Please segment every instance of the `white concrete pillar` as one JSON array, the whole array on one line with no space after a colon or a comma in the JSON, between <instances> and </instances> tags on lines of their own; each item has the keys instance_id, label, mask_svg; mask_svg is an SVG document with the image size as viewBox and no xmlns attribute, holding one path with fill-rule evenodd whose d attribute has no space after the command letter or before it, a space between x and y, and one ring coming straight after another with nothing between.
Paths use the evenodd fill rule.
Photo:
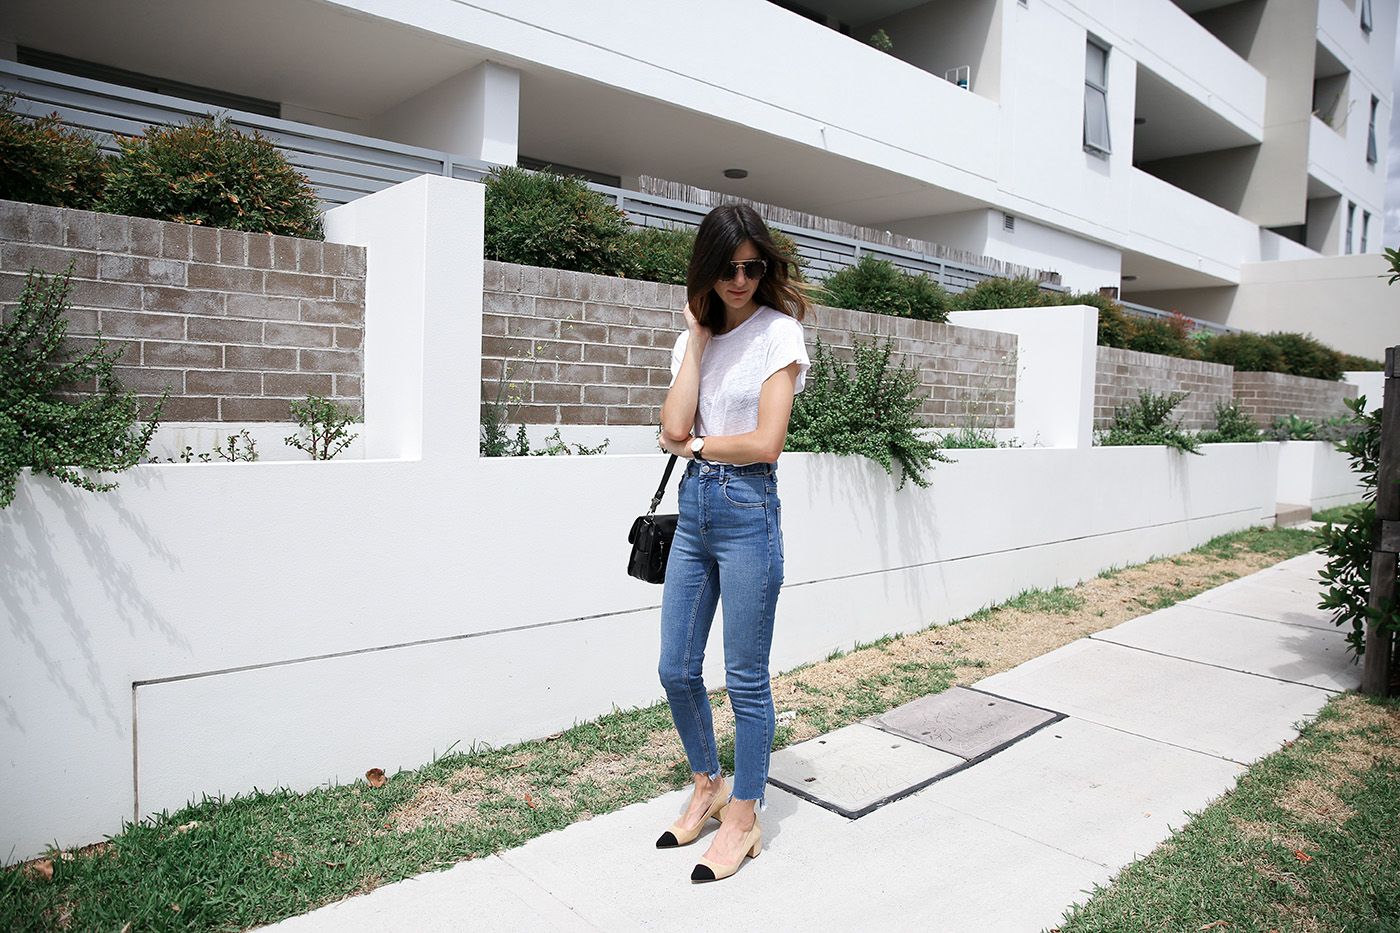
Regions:
<instances>
[{"instance_id":1,"label":"white concrete pillar","mask_svg":"<svg viewBox=\"0 0 1400 933\"><path fill-rule=\"evenodd\" d=\"M444 151L457 156L496 164L515 165L518 157L520 90L520 71L487 60L467 71L458 74L390 108L370 121L370 133L404 143Z\"/></svg>"}]
</instances>

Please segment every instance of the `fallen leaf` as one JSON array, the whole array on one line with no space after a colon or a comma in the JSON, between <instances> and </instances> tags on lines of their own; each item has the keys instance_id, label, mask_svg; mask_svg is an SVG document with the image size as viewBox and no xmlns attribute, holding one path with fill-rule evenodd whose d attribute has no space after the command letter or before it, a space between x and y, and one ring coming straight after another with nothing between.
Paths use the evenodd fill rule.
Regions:
<instances>
[{"instance_id":1,"label":"fallen leaf","mask_svg":"<svg viewBox=\"0 0 1400 933\"><path fill-rule=\"evenodd\" d=\"M1218 920L1201 927L1197 929L1202 931L1218 927L1228 926L1228 922L1222 919L1223 920Z\"/></svg>"},{"instance_id":2,"label":"fallen leaf","mask_svg":"<svg viewBox=\"0 0 1400 933\"><path fill-rule=\"evenodd\" d=\"M182 907L178 904L171 904L170 909L174 912L180 912Z\"/></svg>"},{"instance_id":3,"label":"fallen leaf","mask_svg":"<svg viewBox=\"0 0 1400 933\"><path fill-rule=\"evenodd\" d=\"M533 809L538 809L538 805L530 794L524 794L524 802Z\"/></svg>"},{"instance_id":4,"label":"fallen leaf","mask_svg":"<svg viewBox=\"0 0 1400 933\"><path fill-rule=\"evenodd\" d=\"M53 863L49 858L34 860L31 864L32 871L46 881L51 881L53 877Z\"/></svg>"},{"instance_id":5,"label":"fallen leaf","mask_svg":"<svg viewBox=\"0 0 1400 933\"><path fill-rule=\"evenodd\" d=\"M122 928L118 933L130 933L132 923L129 920Z\"/></svg>"},{"instance_id":6,"label":"fallen leaf","mask_svg":"<svg viewBox=\"0 0 1400 933\"><path fill-rule=\"evenodd\" d=\"M371 768L366 773L366 779L370 786L374 788L379 788L385 785L388 780L383 770L379 768Z\"/></svg>"},{"instance_id":7,"label":"fallen leaf","mask_svg":"<svg viewBox=\"0 0 1400 933\"><path fill-rule=\"evenodd\" d=\"M322 861L326 866L334 868L341 868L345 867L345 862Z\"/></svg>"},{"instance_id":8,"label":"fallen leaf","mask_svg":"<svg viewBox=\"0 0 1400 933\"><path fill-rule=\"evenodd\" d=\"M553 741L558 739L562 737L562 733L556 733L546 737L545 741Z\"/></svg>"},{"instance_id":9,"label":"fallen leaf","mask_svg":"<svg viewBox=\"0 0 1400 933\"><path fill-rule=\"evenodd\" d=\"M192 821L178 827L175 831L180 834L188 833L191 830L199 827L199 821Z\"/></svg>"},{"instance_id":10,"label":"fallen leaf","mask_svg":"<svg viewBox=\"0 0 1400 933\"><path fill-rule=\"evenodd\" d=\"M1298 861L1305 863L1312 861L1314 857L1301 850L1295 850L1294 854Z\"/></svg>"}]
</instances>

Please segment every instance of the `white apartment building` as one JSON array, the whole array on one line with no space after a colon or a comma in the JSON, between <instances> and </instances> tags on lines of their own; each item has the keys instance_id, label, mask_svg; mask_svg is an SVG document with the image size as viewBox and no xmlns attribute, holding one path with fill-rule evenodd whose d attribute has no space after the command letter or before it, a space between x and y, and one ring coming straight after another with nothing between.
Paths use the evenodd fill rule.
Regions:
<instances>
[{"instance_id":1,"label":"white apartment building","mask_svg":"<svg viewBox=\"0 0 1400 933\"><path fill-rule=\"evenodd\" d=\"M1058 274L1070 290L1119 289L1123 299L1245 329L1307 331L1341 350L1378 358L1400 335L1380 271L1397 0L693 0L82 0L18 0L0 11L0 58L261 113L282 120L444 152L477 162L567 165L626 188L648 175L899 234ZM886 51L869 44L878 31L890 40Z\"/></svg>"}]
</instances>

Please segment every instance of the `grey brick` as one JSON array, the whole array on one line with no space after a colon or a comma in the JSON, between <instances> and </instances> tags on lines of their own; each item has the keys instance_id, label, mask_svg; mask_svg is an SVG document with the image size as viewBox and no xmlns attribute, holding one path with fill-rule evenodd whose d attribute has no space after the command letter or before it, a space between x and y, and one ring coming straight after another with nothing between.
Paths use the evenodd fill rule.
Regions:
<instances>
[{"instance_id":1,"label":"grey brick","mask_svg":"<svg viewBox=\"0 0 1400 933\"><path fill-rule=\"evenodd\" d=\"M221 367L224 363L224 347L216 344L205 344L162 342L146 340L141 343L141 364L147 366Z\"/></svg>"},{"instance_id":2,"label":"grey brick","mask_svg":"<svg viewBox=\"0 0 1400 933\"><path fill-rule=\"evenodd\" d=\"M291 272L270 271L265 273L265 290L268 295L283 295L301 298L333 298L335 294L334 279L318 275L303 274Z\"/></svg>"},{"instance_id":3,"label":"grey brick","mask_svg":"<svg viewBox=\"0 0 1400 933\"><path fill-rule=\"evenodd\" d=\"M6 200L0 200L0 241L10 241L27 242L31 240L30 231L31 205L21 202Z\"/></svg>"},{"instance_id":4,"label":"grey brick","mask_svg":"<svg viewBox=\"0 0 1400 933\"><path fill-rule=\"evenodd\" d=\"M149 339L178 341L186 338L185 317L177 314L155 314L136 311L125 311L105 309L100 312L100 325L104 336L131 337Z\"/></svg>"},{"instance_id":5,"label":"grey brick","mask_svg":"<svg viewBox=\"0 0 1400 933\"><path fill-rule=\"evenodd\" d=\"M44 205L31 205L28 242L39 245L58 246L64 245L66 237L63 213L65 209Z\"/></svg>"},{"instance_id":6,"label":"grey brick","mask_svg":"<svg viewBox=\"0 0 1400 933\"><path fill-rule=\"evenodd\" d=\"M228 345L224 350L224 367L233 370L260 371L295 371L297 367L297 349L254 346Z\"/></svg>"},{"instance_id":7,"label":"grey brick","mask_svg":"<svg viewBox=\"0 0 1400 933\"><path fill-rule=\"evenodd\" d=\"M150 311L178 312L187 314L220 315L225 314L225 295L219 292L195 291L185 288L157 286L148 286L142 289L142 300L144 309Z\"/></svg>"},{"instance_id":8,"label":"grey brick","mask_svg":"<svg viewBox=\"0 0 1400 933\"><path fill-rule=\"evenodd\" d=\"M268 322L264 327L264 344L272 346L288 346L300 348L328 348L334 346L335 330L332 326L320 326L297 323Z\"/></svg>"},{"instance_id":9,"label":"grey brick","mask_svg":"<svg viewBox=\"0 0 1400 933\"><path fill-rule=\"evenodd\" d=\"M616 346L600 343L590 343L583 346L583 361L591 363L601 363L624 364L628 363L629 350L624 346Z\"/></svg>"},{"instance_id":10,"label":"grey brick","mask_svg":"<svg viewBox=\"0 0 1400 933\"><path fill-rule=\"evenodd\" d=\"M184 371L179 369L161 369L133 366L114 366L113 373L121 382L125 388L143 395L157 395L169 388L173 396L184 394Z\"/></svg>"},{"instance_id":11,"label":"grey brick","mask_svg":"<svg viewBox=\"0 0 1400 933\"><path fill-rule=\"evenodd\" d=\"M246 263L249 267L261 269L268 269L273 267L272 252L273 236L266 234L248 234L245 240L246 256Z\"/></svg>"},{"instance_id":12,"label":"grey brick","mask_svg":"<svg viewBox=\"0 0 1400 933\"><path fill-rule=\"evenodd\" d=\"M256 372L191 370L185 373L185 391L187 395L217 395L222 396L235 395L256 396L262 393L262 375Z\"/></svg>"},{"instance_id":13,"label":"grey brick","mask_svg":"<svg viewBox=\"0 0 1400 933\"><path fill-rule=\"evenodd\" d=\"M214 422L219 420L219 399L210 397L193 398L171 396L162 408L162 421L166 423L191 422ZM143 404L143 414L149 414L149 410ZM143 402L155 400L143 398Z\"/></svg>"},{"instance_id":14,"label":"grey brick","mask_svg":"<svg viewBox=\"0 0 1400 933\"><path fill-rule=\"evenodd\" d=\"M202 263L193 263L188 267L187 282L190 287L243 293L259 294L263 292L265 275L269 277L274 274L241 267ZM268 292L274 293L269 285Z\"/></svg>"},{"instance_id":15,"label":"grey brick","mask_svg":"<svg viewBox=\"0 0 1400 933\"><path fill-rule=\"evenodd\" d=\"M163 232L165 224L156 220L145 218L129 218L129 236L130 250L133 254L149 257L161 257Z\"/></svg>"},{"instance_id":16,"label":"grey brick","mask_svg":"<svg viewBox=\"0 0 1400 933\"><path fill-rule=\"evenodd\" d=\"M227 314L231 317L239 317L266 320L294 321L299 320L301 311L299 300L295 298L275 297L251 294L230 294L227 298Z\"/></svg>"},{"instance_id":17,"label":"grey brick","mask_svg":"<svg viewBox=\"0 0 1400 933\"><path fill-rule=\"evenodd\" d=\"M303 372L350 373L363 373L363 360L358 352L343 351L331 349L324 350L304 349L299 351L299 370Z\"/></svg>"},{"instance_id":18,"label":"grey brick","mask_svg":"<svg viewBox=\"0 0 1400 933\"><path fill-rule=\"evenodd\" d=\"M297 270L306 273L321 274L323 270L323 246L321 242L308 239L298 238L296 242L297 258Z\"/></svg>"},{"instance_id":19,"label":"grey brick","mask_svg":"<svg viewBox=\"0 0 1400 933\"><path fill-rule=\"evenodd\" d=\"M364 278L366 271L367 251L365 247L347 245L345 257L345 275L352 277Z\"/></svg>"},{"instance_id":20,"label":"grey brick","mask_svg":"<svg viewBox=\"0 0 1400 933\"><path fill-rule=\"evenodd\" d=\"M342 327L338 326L334 328L335 333L334 346L341 349L360 350L363 345L363 328L355 327Z\"/></svg>"},{"instance_id":21,"label":"grey brick","mask_svg":"<svg viewBox=\"0 0 1400 933\"><path fill-rule=\"evenodd\" d=\"M298 316L302 322L363 326L364 308L359 303L301 299L298 305Z\"/></svg>"},{"instance_id":22,"label":"grey brick","mask_svg":"<svg viewBox=\"0 0 1400 933\"><path fill-rule=\"evenodd\" d=\"M96 250L99 245L98 214L86 211L68 210L63 213L65 225L65 245L72 249Z\"/></svg>"},{"instance_id":23,"label":"grey brick","mask_svg":"<svg viewBox=\"0 0 1400 933\"><path fill-rule=\"evenodd\" d=\"M191 242L191 226L186 224L167 222L162 222L160 256L164 258L190 261L192 255Z\"/></svg>"},{"instance_id":24,"label":"grey brick","mask_svg":"<svg viewBox=\"0 0 1400 933\"><path fill-rule=\"evenodd\" d=\"M220 251L219 247L220 231L216 228L197 225L191 225L189 229L190 243L190 258L193 262L211 264L216 264L220 262Z\"/></svg>"},{"instance_id":25,"label":"grey brick","mask_svg":"<svg viewBox=\"0 0 1400 933\"><path fill-rule=\"evenodd\" d=\"M263 324L258 321L252 321L215 317L202 317L192 316L187 318L186 331L188 339L195 341L238 343L253 345L261 345Z\"/></svg>"},{"instance_id":26,"label":"grey brick","mask_svg":"<svg viewBox=\"0 0 1400 933\"><path fill-rule=\"evenodd\" d=\"M262 235L224 229L219 229L218 234L218 252L219 262L225 265L244 266L248 265L248 242L250 237Z\"/></svg>"},{"instance_id":27,"label":"grey brick","mask_svg":"<svg viewBox=\"0 0 1400 933\"><path fill-rule=\"evenodd\" d=\"M329 396L335 391L335 377L330 374L304 373L297 372L277 373L268 372L263 377L263 390L266 395L291 398L302 398L309 394Z\"/></svg>"},{"instance_id":28,"label":"grey brick","mask_svg":"<svg viewBox=\"0 0 1400 933\"><path fill-rule=\"evenodd\" d=\"M359 398L363 396L362 377L358 375L344 374L333 374L335 386L335 395L341 397L354 397Z\"/></svg>"},{"instance_id":29,"label":"grey brick","mask_svg":"<svg viewBox=\"0 0 1400 933\"><path fill-rule=\"evenodd\" d=\"M27 274L32 265L47 273L55 274L64 273L72 262L74 279L95 278L97 273L97 257L95 253L33 243L11 243L0 244L0 268Z\"/></svg>"},{"instance_id":30,"label":"grey brick","mask_svg":"<svg viewBox=\"0 0 1400 933\"><path fill-rule=\"evenodd\" d=\"M220 405L220 420L228 422L279 422L292 420L289 399L235 397L236 398L222 398Z\"/></svg>"},{"instance_id":31,"label":"grey brick","mask_svg":"<svg viewBox=\"0 0 1400 933\"><path fill-rule=\"evenodd\" d=\"M363 304L365 299L364 278L343 277L335 279L334 290L335 300Z\"/></svg>"},{"instance_id":32,"label":"grey brick","mask_svg":"<svg viewBox=\"0 0 1400 933\"><path fill-rule=\"evenodd\" d=\"M143 306L142 287L132 284L86 280L76 280L69 297L74 307L93 307L105 309L140 310Z\"/></svg>"}]
</instances>

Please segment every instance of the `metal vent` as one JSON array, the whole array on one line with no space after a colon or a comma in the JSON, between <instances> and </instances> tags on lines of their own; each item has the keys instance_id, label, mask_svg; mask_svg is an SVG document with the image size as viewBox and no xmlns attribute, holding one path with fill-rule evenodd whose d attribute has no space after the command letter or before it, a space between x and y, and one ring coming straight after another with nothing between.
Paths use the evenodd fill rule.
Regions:
<instances>
[{"instance_id":1,"label":"metal vent","mask_svg":"<svg viewBox=\"0 0 1400 933\"><path fill-rule=\"evenodd\" d=\"M1016 218L1012 215L1008 213L1003 213L1003 228L1005 231L1014 232Z\"/></svg>"}]
</instances>

